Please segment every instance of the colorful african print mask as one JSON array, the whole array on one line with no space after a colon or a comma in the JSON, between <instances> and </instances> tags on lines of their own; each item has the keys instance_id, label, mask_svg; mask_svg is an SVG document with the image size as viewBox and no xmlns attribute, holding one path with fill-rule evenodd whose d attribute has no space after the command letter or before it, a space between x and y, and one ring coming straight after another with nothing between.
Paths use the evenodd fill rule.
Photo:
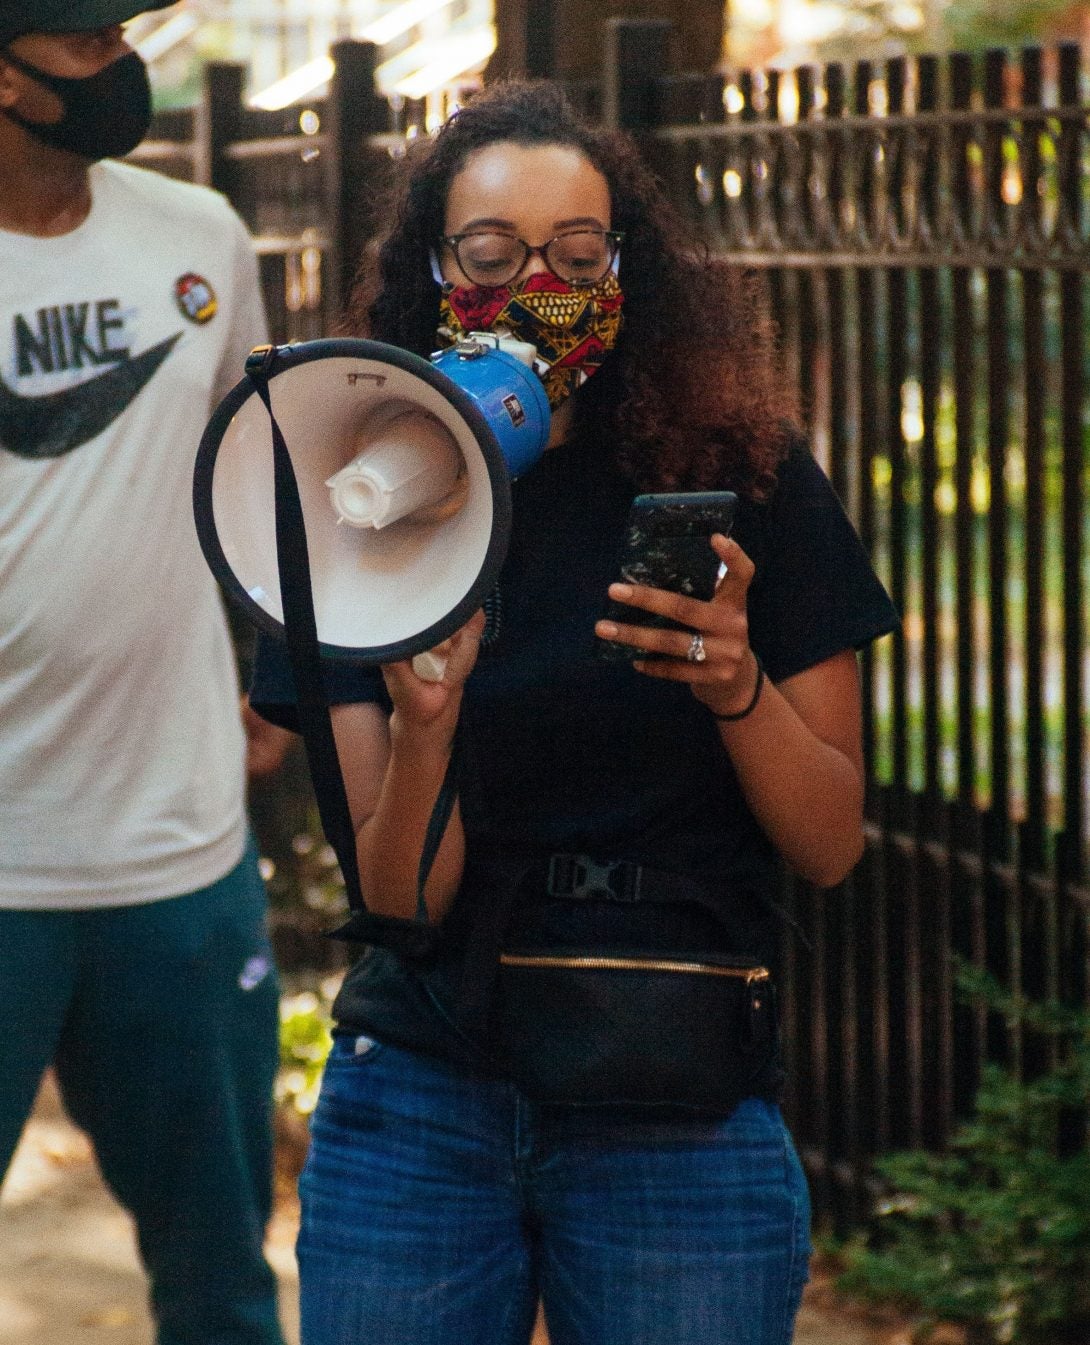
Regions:
<instances>
[{"instance_id":1,"label":"colorful african print mask","mask_svg":"<svg viewBox=\"0 0 1090 1345\"><path fill-rule=\"evenodd\" d=\"M522 284L496 287L472 286L453 287L442 294L439 335L452 343L472 331L506 330L517 339L532 344L537 352L533 367L544 383L549 403L554 410L599 367L614 346L621 328L623 295L614 272L590 286L574 286L545 271L530 275Z\"/></svg>"}]
</instances>

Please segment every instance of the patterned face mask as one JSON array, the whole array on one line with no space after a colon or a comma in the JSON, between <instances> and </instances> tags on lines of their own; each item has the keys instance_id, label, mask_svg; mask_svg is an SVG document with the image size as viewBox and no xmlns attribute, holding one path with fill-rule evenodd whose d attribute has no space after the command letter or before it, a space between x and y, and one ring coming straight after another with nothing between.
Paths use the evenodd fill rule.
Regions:
<instances>
[{"instance_id":1,"label":"patterned face mask","mask_svg":"<svg viewBox=\"0 0 1090 1345\"><path fill-rule=\"evenodd\" d=\"M444 292L440 306L440 338L452 344L470 331L507 331L517 339L532 344L537 351L533 366L544 384L549 403L554 410L596 370L615 345L621 328L623 295L613 271L592 285L572 285L545 271L530 275L521 285L452 287Z\"/></svg>"}]
</instances>

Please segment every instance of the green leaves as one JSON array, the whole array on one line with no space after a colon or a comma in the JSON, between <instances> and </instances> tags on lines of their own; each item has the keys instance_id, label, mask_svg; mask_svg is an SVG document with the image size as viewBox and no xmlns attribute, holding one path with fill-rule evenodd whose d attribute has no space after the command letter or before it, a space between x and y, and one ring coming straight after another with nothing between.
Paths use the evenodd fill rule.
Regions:
<instances>
[{"instance_id":1,"label":"green leaves","mask_svg":"<svg viewBox=\"0 0 1090 1345\"><path fill-rule=\"evenodd\" d=\"M1033 1002L1004 990L993 977L974 968L961 968L958 981L967 992L1007 1019L1055 1040L1057 1064L1045 1074L1025 1082L994 1064L983 1069L974 1116L959 1128L944 1155L910 1151L881 1158L875 1166L889 1188L867 1237L847 1248L841 1287L860 1296L891 1302L923 1316L922 1329L942 1319L963 1324L982 1345L1083 1345L1090 1339L1090 1151L1070 1138L1069 1121L1090 1106L1090 1013L1056 1002Z\"/></svg>"},{"instance_id":2,"label":"green leaves","mask_svg":"<svg viewBox=\"0 0 1090 1345\"><path fill-rule=\"evenodd\" d=\"M309 1115L316 1103L325 1061L332 1046L330 1006L340 978L327 978L318 991L306 991L282 997L280 1004L280 1067L276 1083L276 1097L278 1104L289 1107L303 1115Z\"/></svg>"}]
</instances>

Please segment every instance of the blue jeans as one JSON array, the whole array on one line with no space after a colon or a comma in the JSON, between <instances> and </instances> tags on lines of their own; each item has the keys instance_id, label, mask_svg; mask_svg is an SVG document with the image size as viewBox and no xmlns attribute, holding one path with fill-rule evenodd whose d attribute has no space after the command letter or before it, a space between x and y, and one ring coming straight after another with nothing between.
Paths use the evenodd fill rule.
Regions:
<instances>
[{"instance_id":1,"label":"blue jeans","mask_svg":"<svg viewBox=\"0 0 1090 1345\"><path fill-rule=\"evenodd\" d=\"M301 1180L302 1222L299 1243L303 1345L527 1345L540 1295L553 1345L788 1345L807 1273L809 1202L804 1176L776 1106L748 1099L726 1120L631 1119L532 1104L510 1086L371 1039L342 1037L334 1044L313 1122L311 1151Z\"/></svg>"},{"instance_id":2,"label":"blue jeans","mask_svg":"<svg viewBox=\"0 0 1090 1345\"><path fill-rule=\"evenodd\" d=\"M87 910L0 910L0 1178L4 1173L46 1067L53 1062L69 1114L91 1135L104 1178L135 1219L142 1259L150 1277L157 1345L282 1345L274 1276L261 1251L272 1198L272 1094L278 1058L278 982L266 931L266 893L252 849L234 869L207 889L147 904Z\"/></svg>"}]
</instances>

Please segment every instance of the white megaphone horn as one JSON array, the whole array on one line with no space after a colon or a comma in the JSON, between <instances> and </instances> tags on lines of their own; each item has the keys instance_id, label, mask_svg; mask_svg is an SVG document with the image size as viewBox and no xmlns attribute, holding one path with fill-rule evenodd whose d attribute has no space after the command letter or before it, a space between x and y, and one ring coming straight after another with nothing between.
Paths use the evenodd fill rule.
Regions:
<instances>
[{"instance_id":1,"label":"white megaphone horn","mask_svg":"<svg viewBox=\"0 0 1090 1345\"><path fill-rule=\"evenodd\" d=\"M543 384L527 363L533 348L492 333L474 333L429 360L387 344L357 339L320 340L271 349L265 360L268 397L289 453L302 505L319 648L323 654L370 665L411 658L422 676L442 677L442 664L426 654L466 623L493 590L506 554L511 524L511 481L538 460L549 437L550 411ZM216 579L261 630L284 637L284 614L278 570L273 455L269 414L248 376L220 404L202 436L194 474L194 511L200 545Z\"/></svg>"}]
</instances>

